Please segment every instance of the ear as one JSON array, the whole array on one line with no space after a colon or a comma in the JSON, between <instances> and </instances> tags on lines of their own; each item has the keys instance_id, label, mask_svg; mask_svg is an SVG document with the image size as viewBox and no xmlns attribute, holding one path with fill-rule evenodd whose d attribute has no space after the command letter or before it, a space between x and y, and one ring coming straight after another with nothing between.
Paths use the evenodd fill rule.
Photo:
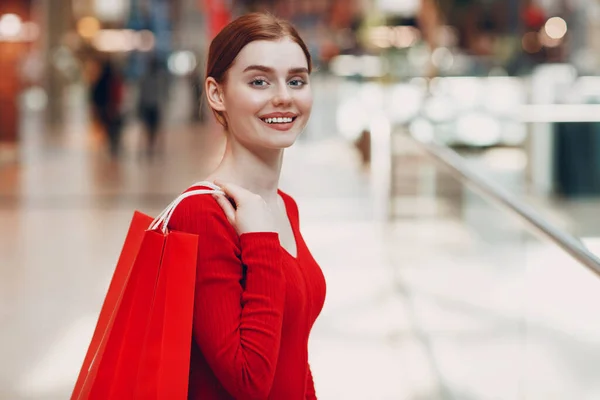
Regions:
<instances>
[{"instance_id":1,"label":"ear","mask_svg":"<svg viewBox=\"0 0 600 400\"><path fill-rule=\"evenodd\" d=\"M217 111L224 112L225 108L222 86L212 77L208 77L205 81L205 91L209 105L213 109Z\"/></svg>"}]
</instances>

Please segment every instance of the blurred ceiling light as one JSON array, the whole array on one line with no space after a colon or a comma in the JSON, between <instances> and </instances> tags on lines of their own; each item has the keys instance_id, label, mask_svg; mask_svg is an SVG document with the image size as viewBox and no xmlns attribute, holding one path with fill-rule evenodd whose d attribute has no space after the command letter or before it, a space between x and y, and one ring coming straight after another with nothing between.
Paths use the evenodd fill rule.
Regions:
<instances>
[{"instance_id":1,"label":"blurred ceiling light","mask_svg":"<svg viewBox=\"0 0 600 400\"><path fill-rule=\"evenodd\" d=\"M398 26L393 29L393 46L400 48L407 48L412 46L419 40L420 36L420 32L416 28L408 26Z\"/></svg>"},{"instance_id":2,"label":"blurred ceiling light","mask_svg":"<svg viewBox=\"0 0 600 400\"><path fill-rule=\"evenodd\" d=\"M357 74L360 68L359 61L357 57L352 55L340 55L333 58L330 63L330 68L335 75L340 76L352 76Z\"/></svg>"},{"instance_id":3,"label":"blurred ceiling light","mask_svg":"<svg viewBox=\"0 0 600 400\"><path fill-rule=\"evenodd\" d=\"M542 48L542 44L540 42L538 37L538 33L534 32L527 32L522 39L522 47L524 51L531 54L539 52Z\"/></svg>"},{"instance_id":4,"label":"blurred ceiling light","mask_svg":"<svg viewBox=\"0 0 600 400\"><path fill-rule=\"evenodd\" d=\"M432 80L432 88L435 87L435 92L433 89L431 93L446 94L452 97L457 108L465 110L470 110L479 106L485 93L483 85L483 80L477 77L445 77Z\"/></svg>"},{"instance_id":5,"label":"blurred ceiling light","mask_svg":"<svg viewBox=\"0 0 600 400\"><path fill-rule=\"evenodd\" d=\"M403 15L408 16L412 16L416 15L418 11L421 6L421 0L376 0L376 5L379 10L386 13Z\"/></svg>"},{"instance_id":6,"label":"blurred ceiling light","mask_svg":"<svg viewBox=\"0 0 600 400\"><path fill-rule=\"evenodd\" d=\"M567 24L565 20L559 17L551 17L546 23L544 27L545 33L552 39L562 39L566 35L567 31Z\"/></svg>"},{"instance_id":7,"label":"blurred ceiling light","mask_svg":"<svg viewBox=\"0 0 600 400\"><path fill-rule=\"evenodd\" d=\"M388 113L393 123L405 123L411 120L417 116L422 108L425 95L425 88L414 85L401 83L403 84L395 84L392 88L387 102Z\"/></svg>"},{"instance_id":8,"label":"blurred ceiling light","mask_svg":"<svg viewBox=\"0 0 600 400\"><path fill-rule=\"evenodd\" d=\"M456 106L452 98L448 96L434 96L426 99L423 106L423 111L426 116L432 121L437 122L442 122L451 120L455 118L457 113Z\"/></svg>"},{"instance_id":9,"label":"blurred ceiling light","mask_svg":"<svg viewBox=\"0 0 600 400\"><path fill-rule=\"evenodd\" d=\"M456 137L463 143L474 146L489 146L498 144L501 139L501 125L496 119L489 115L477 112L473 112L462 115L457 119L456 128Z\"/></svg>"},{"instance_id":10,"label":"blurred ceiling light","mask_svg":"<svg viewBox=\"0 0 600 400\"><path fill-rule=\"evenodd\" d=\"M130 0L94 0L94 7L95 13L100 20L111 21L116 21L123 18L130 6Z\"/></svg>"},{"instance_id":11,"label":"blurred ceiling light","mask_svg":"<svg viewBox=\"0 0 600 400\"><path fill-rule=\"evenodd\" d=\"M21 33L22 25L22 20L18 15L14 14L5 14L0 17L0 36L8 38L13 38L17 37Z\"/></svg>"},{"instance_id":12,"label":"blurred ceiling light","mask_svg":"<svg viewBox=\"0 0 600 400\"><path fill-rule=\"evenodd\" d=\"M150 51L154 48L155 44L155 39L154 35L151 31L147 30L143 30L138 32L137 37L137 46L138 50L145 52Z\"/></svg>"},{"instance_id":13,"label":"blurred ceiling light","mask_svg":"<svg viewBox=\"0 0 600 400\"><path fill-rule=\"evenodd\" d=\"M420 38L420 31L414 27L408 26L397 26L393 27L389 26L378 26L370 29L368 35L370 43L379 48L388 48L393 46L399 48L405 48L413 46Z\"/></svg>"},{"instance_id":14,"label":"blurred ceiling light","mask_svg":"<svg viewBox=\"0 0 600 400\"><path fill-rule=\"evenodd\" d=\"M388 48L392 46L392 32L390 27L384 26L375 27L371 28L368 32L368 36L370 43L377 47L382 48Z\"/></svg>"},{"instance_id":15,"label":"blurred ceiling light","mask_svg":"<svg viewBox=\"0 0 600 400\"><path fill-rule=\"evenodd\" d=\"M411 135L418 140L425 143L432 142L435 138L435 129L431 122L424 118L417 118L410 123L409 130Z\"/></svg>"},{"instance_id":16,"label":"blurred ceiling light","mask_svg":"<svg viewBox=\"0 0 600 400\"><path fill-rule=\"evenodd\" d=\"M120 30L116 29L102 29L97 31L92 40L93 45L97 50L105 52L128 52L136 50L143 51L149 51L153 49L155 44L155 39L153 33L147 30L137 31L126 29Z\"/></svg>"},{"instance_id":17,"label":"blurred ceiling light","mask_svg":"<svg viewBox=\"0 0 600 400\"><path fill-rule=\"evenodd\" d=\"M518 107L526 102L526 93L523 84L518 78L506 77L490 77L485 80L486 84L484 90L485 95L482 100L483 105L485 109L498 116L512 116L518 109Z\"/></svg>"},{"instance_id":18,"label":"blurred ceiling light","mask_svg":"<svg viewBox=\"0 0 600 400\"><path fill-rule=\"evenodd\" d=\"M100 22L94 17L89 16L80 19L77 23L77 30L80 36L86 39L92 39L101 28Z\"/></svg>"},{"instance_id":19,"label":"blurred ceiling light","mask_svg":"<svg viewBox=\"0 0 600 400\"><path fill-rule=\"evenodd\" d=\"M40 111L46 108L48 100L47 94L43 88L38 86L34 86L23 92L23 99L25 107L33 111Z\"/></svg>"},{"instance_id":20,"label":"blurred ceiling light","mask_svg":"<svg viewBox=\"0 0 600 400\"><path fill-rule=\"evenodd\" d=\"M424 46L412 46L408 51L407 58L409 62L413 67L417 69L424 68L430 60L430 52L428 48Z\"/></svg>"},{"instance_id":21,"label":"blurred ceiling light","mask_svg":"<svg viewBox=\"0 0 600 400\"><path fill-rule=\"evenodd\" d=\"M372 78L382 77L387 73L388 68L383 59L378 56L368 55L357 56L349 55L340 55L332 59L330 63L330 68L335 75L348 77L357 75Z\"/></svg>"},{"instance_id":22,"label":"blurred ceiling light","mask_svg":"<svg viewBox=\"0 0 600 400\"><path fill-rule=\"evenodd\" d=\"M433 65L437 68L443 71L447 71L451 69L454 63L454 57L452 53L448 48L444 47L437 47L433 52L431 56L431 60Z\"/></svg>"},{"instance_id":23,"label":"blurred ceiling light","mask_svg":"<svg viewBox=\"0 0 600 400\"><path fill-rule=\"evenodd\" d=\"M190 73L196 68L197 62L195 55L190 51L179 51L171 54L168 60L168 67L171 72L176 75L182 76L186 75Z\"/></svg>"},{"instance_id":24,"label":"blurred ceiling light","mask_svg":"<svg viewBox=\"0 0 600 400\"><path fill-rule=\"evenodd\" d=\"M364 55L359 58L360 62L360 68L359 72L362 76L366 77L375 78L385 76L387 69L383 62L382 58L376 56L368 55Z\"/></svg>"},{"instance_id":25,"label":"blurred ceiling light","mask_svg":"<svg viewBox=\"0 0 600 400\"><path fill-rule=\"evenodd\" d=\"M135 49L135 32L129 30L103 29L98 31L92 40L93 45L100 51L107 52L127 52Z\"/></svg>"}]
</instances>

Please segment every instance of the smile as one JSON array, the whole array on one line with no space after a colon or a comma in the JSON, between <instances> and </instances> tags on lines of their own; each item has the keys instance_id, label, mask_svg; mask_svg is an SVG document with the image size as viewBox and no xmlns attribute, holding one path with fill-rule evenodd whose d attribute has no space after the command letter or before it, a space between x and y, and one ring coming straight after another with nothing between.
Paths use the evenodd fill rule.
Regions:
<instances>
[{"instance_id":1,"label":"smile","mask_svg":"<svg viewBox=\"0 0 600 400\"><path fill-rule=\"evenodd\" d=\"M296 118L297 117L279 117L275 118L261 118L262 121L268 124L284 124L293 122Z\"/></svg>"}]
</instances>

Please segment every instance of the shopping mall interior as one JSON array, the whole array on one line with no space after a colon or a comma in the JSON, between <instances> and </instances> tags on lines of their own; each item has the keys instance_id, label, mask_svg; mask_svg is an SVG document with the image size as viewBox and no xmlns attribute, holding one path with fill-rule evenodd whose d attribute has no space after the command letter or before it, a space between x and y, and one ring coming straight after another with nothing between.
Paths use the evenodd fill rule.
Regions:
<instances>
[{"instance_id":1,"label":"shopping mall interior","mask_svg":"<svg viewBox=\"0 0 600 400\"><path fill-rule=\"evenodd\" d=\"M594 310L600 295L600 0L4 0L0 1L0 367L0 400L54 400L69 398L85 356L134 211L157 216L177 195L212 172L222 157L226 137L204 99L205 61L211 39L233 18L252 11L265 11L292 21L308 45L315 67L310 79L314 100L310 121L297 142L285 152L280 187L298 202L302 235L327 280L327 300L309 338L309 360L320 400L591 400L600 398L600 381L593 372L600 361L600 319Z\"/></svg>"}]
</instances>

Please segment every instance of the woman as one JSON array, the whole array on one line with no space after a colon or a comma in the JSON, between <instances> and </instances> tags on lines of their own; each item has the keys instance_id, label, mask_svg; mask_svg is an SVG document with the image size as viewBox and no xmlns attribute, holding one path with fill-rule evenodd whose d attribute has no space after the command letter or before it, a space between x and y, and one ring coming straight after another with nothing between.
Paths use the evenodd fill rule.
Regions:
<instances>
[{"instance_id":1,"label":"woman","mask_svg":"<svg viewBox=\"0 0 600 400\"><path fill-rule=\"evenodd\" d=\"M325 282L322 272L307 248L299 231L298 209L294 199L278 189L284 149L293 144L307 123L312 105L310 84L311 60L305 44L289 23L264 14L248 14L232 22L217 35L210 46L205 83L205 91L209 105L226 131L227 143L223 159L207 180L221 188L226 195L188 197L177 207L170 224L171 229L197 234L199 238L194 324L189 389L189 399L316 399L307 348L310 331L325 301Z\"/></svg>"}]
</instances>

